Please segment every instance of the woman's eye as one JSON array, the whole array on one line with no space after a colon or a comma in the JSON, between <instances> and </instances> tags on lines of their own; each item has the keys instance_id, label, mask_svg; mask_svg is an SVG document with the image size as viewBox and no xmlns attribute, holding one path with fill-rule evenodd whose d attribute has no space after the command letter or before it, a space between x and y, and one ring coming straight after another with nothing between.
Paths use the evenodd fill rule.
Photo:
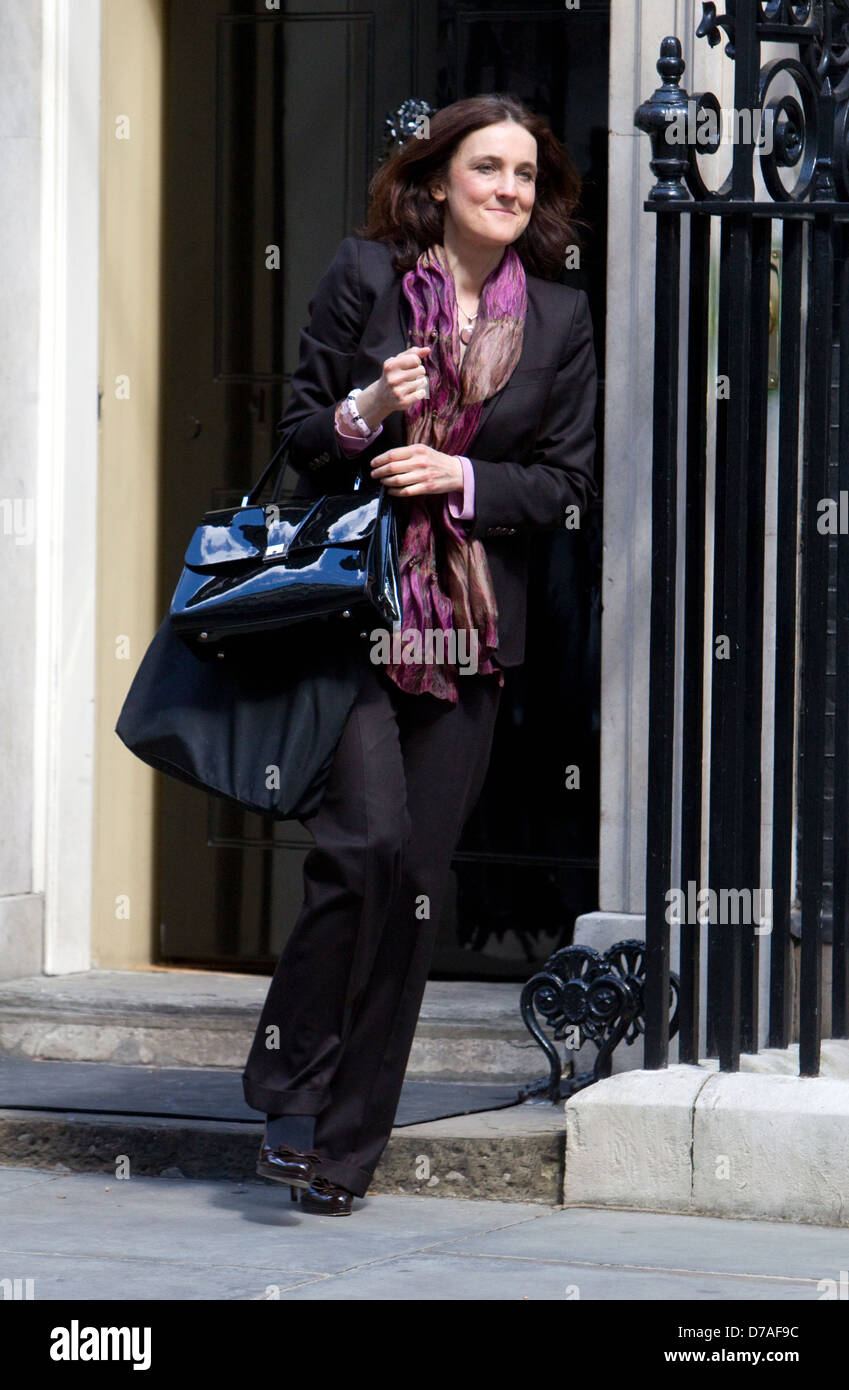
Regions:
<instances>
[{"instance_id":1,"label":"woman's eye","mask_svg":"<svg viewBox=\"0 0 849 1390\"><path fill-rule=\"evenodd\" d=\"M494 166L489 162L476 166L478 171L483 172L494 170ZM534 176L528 171L522 171L521 177L532 182L534 181Z\"/></svg>"}]
</instances>

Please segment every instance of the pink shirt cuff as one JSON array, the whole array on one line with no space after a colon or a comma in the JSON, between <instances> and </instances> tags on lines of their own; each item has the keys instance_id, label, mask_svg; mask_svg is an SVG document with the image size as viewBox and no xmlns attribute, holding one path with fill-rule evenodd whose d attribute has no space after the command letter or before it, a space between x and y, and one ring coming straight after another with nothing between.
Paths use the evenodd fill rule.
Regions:
<instances>
[{"instance_id":1,"label":"pink shirt cuff","mask_svg":"<svg viewBox=\"0 0 849 1390\"><path fill-rule=\"evenodd\" d=\"M468 457L459 455L463 473L463 487L447 495L450 514L457 520L470 521L474 519L474 502L475 486L474 471ZM382 422L368 437L361 434L351 435L341 428L337 415L335 419L335 432L341 448L349 457L358 454L384 430Z\"/></svg>"},{"instance_id":2,"label":"pink shirt cuff","mask_svg":"<svg viewBox=\"0 0 849 1390\"><path fill-rule=\"evenodd\" d=\"M351 456L359 453L383 431L383 423L379 424L369 435L364 435L358 432L356 435L347 433L339 424L338 413L334 418L336 436L343 452Z\"/></svg>"},{"instance_id":3,"label":"pink shirt cuff","mask_svg":"<svg viewBox=\"0 0 849 1390\"><path fill-rule=\"evenodd\" d=\"M475 490L474 471L469 458L465 456L460 456L463 472L463 488L448 495L449 512L456 520L469 521L474 519L474 494Z\"/></svg>"}]
</instances>

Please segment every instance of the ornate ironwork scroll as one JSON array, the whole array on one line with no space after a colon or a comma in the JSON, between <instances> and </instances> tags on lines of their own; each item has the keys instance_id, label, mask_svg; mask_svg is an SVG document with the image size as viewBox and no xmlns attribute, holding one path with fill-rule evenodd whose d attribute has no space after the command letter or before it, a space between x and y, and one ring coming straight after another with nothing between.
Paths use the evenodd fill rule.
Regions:
<instances>
[{"instance_id":1,"label":"ornate ironwork scroll","mask_svg":"<svg viewBox=\"0 0 849 1390\"><path fill-rule=\"evenodd\" d=\"M523 1088L522 1098L546 1093L552 1104L611 1074L612 1054L622 1040L630 1047L644 1032L644 988L646 966L645 942L625 939L602 954L588 947L573 944L554 953L541 970L525 983L519 1003L524 1023L549 1060L549 1076ZM555 1043L564 1041L575 1050L590 1041L599 1048L593 1070L563 1080L563 1062ZM670 974L670 1038L676 1034L678 1025L678 979Z\"/></svg>"},{"instance_id":2,"label":"ornate ironwork scroll","mask_svg":"<svg viewBox=\"0 0 849 1390\"><path fill-rule=\"evenodd\" d=\"M732 114L735 122L759 117L758 129L751 141L769 198L781 202L849 200L849 0L809 0L803 4L786 0L727 0L727 13L719 14L715 3L702 3L703 15L696 33L714 47L726 37L725 53L737 60L741 3L755 10L755 41L759 52L762 43L793 45L800 52L752 65L754 81L744 103ZM664 82L636 112L634 122L651 136L653 154L652 167L659 180L648 197L655 202L682 200L721 201L734 196L733 169L718 189L708 188L698 161L719 151L723 111L714 93L689 93L679 85L685 67L678 38L664 38L658 68Z\"/></svg>"}]
</instances>

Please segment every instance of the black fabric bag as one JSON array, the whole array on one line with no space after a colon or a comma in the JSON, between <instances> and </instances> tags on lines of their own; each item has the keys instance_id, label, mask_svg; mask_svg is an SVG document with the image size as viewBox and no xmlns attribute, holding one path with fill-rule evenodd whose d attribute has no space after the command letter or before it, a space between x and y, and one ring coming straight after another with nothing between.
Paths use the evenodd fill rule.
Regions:
<instances>
[{"instance_id":1,"label":"black fabric bag","mask_svg":"<svg viewBox=\"0 0 849 1390\"><path fill-rule=\"evenodd\" d=\"M125 699L115 730L130 752L159 771L256 812L281 819L301 819L319 808L337 744L368 664L368 646L345 624L334 620L300 625L296 629L232 638L209 660L195 655L176 632L167 614L146 652Z\"/></svg>"}]
</instances>

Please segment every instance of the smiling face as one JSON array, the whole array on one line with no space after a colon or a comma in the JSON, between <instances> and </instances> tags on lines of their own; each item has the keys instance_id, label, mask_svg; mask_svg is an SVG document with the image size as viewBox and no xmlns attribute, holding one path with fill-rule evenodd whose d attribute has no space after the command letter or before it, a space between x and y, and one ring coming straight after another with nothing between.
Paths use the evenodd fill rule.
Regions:
<instances>
[{"instance_id":1,"label":"smiling face","mask_svg":"<svg viewBox=\"0 0 849 1390\"><path fill-rule=\"evenodd\" d=\"M454 152L446 181L432 184L431 192L436 199L445 202L445 232L458 240L481 246L505 246L518 238L530 221L535 195L537 142L529 132L513 121L505 120L477 130L465 137Z\"/></svg>"}]
</instances>

